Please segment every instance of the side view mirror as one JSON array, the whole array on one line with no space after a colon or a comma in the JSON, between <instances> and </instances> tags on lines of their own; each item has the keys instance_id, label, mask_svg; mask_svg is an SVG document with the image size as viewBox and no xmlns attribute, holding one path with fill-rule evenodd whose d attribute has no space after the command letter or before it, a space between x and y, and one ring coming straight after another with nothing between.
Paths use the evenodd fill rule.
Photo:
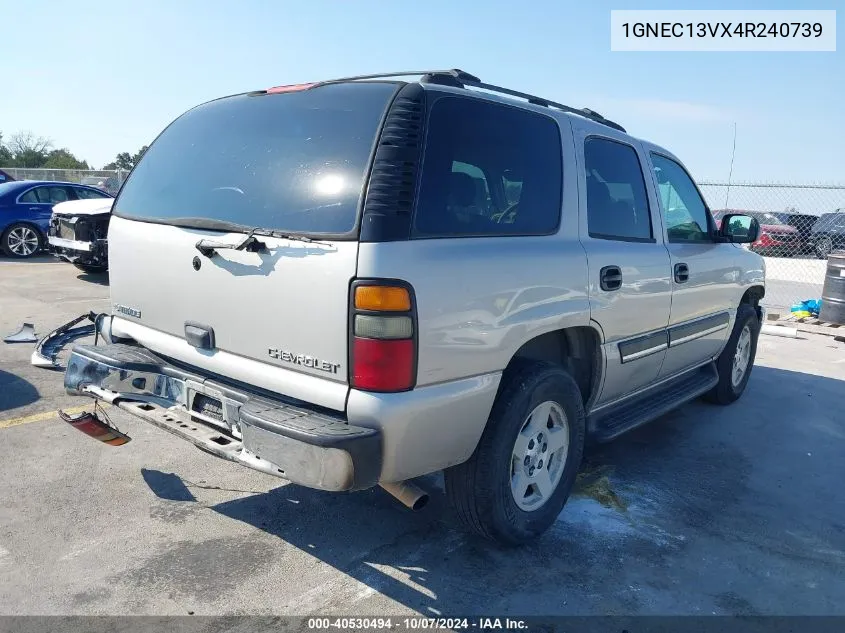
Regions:
<instances>
[{"instance_id":1,"label":"side view mirror","mask_svg":"<svg viewBox=\"0 0 845 633\"><path fill-rule=\"evenodd\" d=\"M758 239L760 231L759 222L754 218L750 216L741 214L727 214L722 219L718 235L723 241L733 243L753 243Z\"/></svg>"}]
</instances>

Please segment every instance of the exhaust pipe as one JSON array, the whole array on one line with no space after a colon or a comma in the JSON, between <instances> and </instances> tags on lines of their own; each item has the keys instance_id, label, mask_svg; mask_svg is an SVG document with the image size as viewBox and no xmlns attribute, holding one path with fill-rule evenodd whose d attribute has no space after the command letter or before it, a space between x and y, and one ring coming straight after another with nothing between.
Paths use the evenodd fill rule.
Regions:
<instances>
[{"instance_id":1,"label":"exhaust pipe","mask_svg":"<svg viewBox=\"0 0 845 633\"><path fill-rule=\"evenodd\" d=\"M393 496L408 508L415 511L421 509L428 503L429 495L423 490L409 481L392 483L380 483L379 485L387 492Z\"/></svg>"}]
</instances>

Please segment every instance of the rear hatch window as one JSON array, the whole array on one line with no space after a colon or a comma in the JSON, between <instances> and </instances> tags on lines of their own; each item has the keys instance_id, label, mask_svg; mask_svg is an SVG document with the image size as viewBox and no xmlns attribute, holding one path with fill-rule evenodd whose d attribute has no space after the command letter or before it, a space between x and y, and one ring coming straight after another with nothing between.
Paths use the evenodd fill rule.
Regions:
<instances>
[{"instance_id":1,"label":"rear hatch window","mask_svg":"<svg viewBox=\"0 0 845 633\"><path fill-rule=\"evenodd\" d=\"M268 228L291 233L343 236L353 233L357 222L357 213L371 154L382 118L399 84L383 82L330 84L298 92L240 95L216 100L192 109L173 122L152 144L125 184L116 203L114 213L126 218L186 226L224 229L229 225Z\"/></svg>"}]
</instances>

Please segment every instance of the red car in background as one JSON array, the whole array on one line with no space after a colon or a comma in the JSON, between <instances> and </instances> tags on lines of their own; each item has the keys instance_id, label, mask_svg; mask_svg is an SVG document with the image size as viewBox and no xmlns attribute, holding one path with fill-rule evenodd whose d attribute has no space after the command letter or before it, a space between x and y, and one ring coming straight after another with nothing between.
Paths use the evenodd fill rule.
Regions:
<instances>
[{"instance_id":1,"label":"red car in background","mask_svg":"<svg viewBox=\"0 0 845 633\"><path fill-rule=\"evenodd\" d=\"M760 227L759 239L750 245L751 250L762 255L769 255L785 257L791 257L802 252L804 245L800 232L794 227L783 222L773 214L768 212L727 209L712 210L713 217L718 227L721 227L721 220L727 213L738 213L751 216L758 220Z\"/></svg>"}]
</instances>

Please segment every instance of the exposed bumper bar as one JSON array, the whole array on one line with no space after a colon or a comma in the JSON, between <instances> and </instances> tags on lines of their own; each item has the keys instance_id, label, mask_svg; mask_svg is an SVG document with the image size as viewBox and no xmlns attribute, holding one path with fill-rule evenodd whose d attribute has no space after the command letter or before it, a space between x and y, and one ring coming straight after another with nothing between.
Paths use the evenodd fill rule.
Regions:
<instances>
[{"instance_id":1,"label":"exposed bumper bar","mask_svg":"<svg viewBox=\"0 0 845 633\"><path fill-rule=\"evenodd\" d=\"M50 245L59 248L63 248L72 250L90 252L92 247L90 242L66 239L53 236L49 236L48 241Z\"/></svg>"},{"instance_id":2,"label":"exposed bumper bar","mask_svg":"<svg viewBox=\"0 0 845 633\"><path fill-rule=\"evenodd\" d=\"M378 483L382 462L382 437L377 429L349 425L346 420L302 406L229 386L174 366L141 347L116 343L102 346L77 346L72 350L65 375L65 387L70 394L91 396L111 402L216 456L313 488L336 491L370 488Z\"/></svg>"}]
</instances>

